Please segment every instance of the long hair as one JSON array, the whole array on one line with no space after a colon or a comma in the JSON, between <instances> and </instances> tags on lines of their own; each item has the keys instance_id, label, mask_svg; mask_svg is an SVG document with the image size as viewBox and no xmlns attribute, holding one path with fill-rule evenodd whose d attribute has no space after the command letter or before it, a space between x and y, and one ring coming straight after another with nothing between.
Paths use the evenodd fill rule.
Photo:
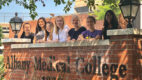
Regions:
<instances>
[{"instance_id":1,"label":"long hair","mask_svg":"<svg viewBox=\"0 0 142 80\"><path fill-rule=\"evenodd\" d=\"M107 31L109 28L109 26L108 28L109 24L106 19L106 15L109 13L112 17L110 24L113 26L109 29L116 29L117 29L119 24L118 23L117 17L116 16L112 10L108 10L105 14L104 23L103 35L104 39L110 39L109 35L108 37L107 35Z\"/></svg>"},{"instance_id":2,"label":"long hair","mask_svg":"<svg viewBox=\"0 0 142 80\"><path fill-rule=\"evenodd\" d=\"M44 26L45 36L47 36L46 25L46 19L44 17L40 17L37 22L36 30L36 34L40 31L42 31L41 27L39 25L39 20L42 19L44 21L45 25ZM45 38L45 42L47 39L48 38Z\"/></svg>"},{"instance_id":3,"label":"long hair","mask_svg":"<svg viewBox=\"0 0 142 80\"><path fill-rule=\"evenodd\" d=\"M39 25L39 21L41 18L44 22L45 24L44 27L45 30L46 26L46 21L44 17L40 17L37 22L36 30L36 34L40 31L42 30L40 26Z\"/></svg>"},{"instance_id":4,"label":"long hair","mask_svg":"<svg viewBox=\"0 0 142 80\"><path fill-rule=\"evenodd\" d=\"M111 23L112 27L111 29L117 29L118 27L118 20L115 14L112 10L108 10L105 14L104 23L104 28L108 28L109 23L108 23L106 19L106 15L109 13L111 15L112 15Z\"/></svg>"},{"instance_id":5,"label":"long hair","mask_svg":"<svg viewBox=\"0 0 142 80\"><path fill-rule=\"evenodd\" d=\"M54 24L51 22L49 21L45 24L49 24L50 28L51 28L51 32L49 34L49 39L52 40L53 38L53 34ZM47 39L47 36L46 37Z\"/></svg>"},{"instance_id":6,"label":"long hair","mask_svg":"<svg viewBox=\"0 0 142 80\"><path fill-rule=\"evenodd\" d=\"M57 35L59 31L59 27L58 27L56 22L57 18L61 18L63 20L63 24L62 29L64 28L64 18L61 16L57 16L55 19L55 32Z\"/></svg>"},{"instance_id":7,"label":"long hair","mask_svg":"<svg viewBox=\"0 0 142 80\"><path fill-rule=\"evenodd\" d=\"M30 29L31 27L30 23L27 22L23 24L23 30L26 24L30 25ZM25 35L25 32L24 30L21 36L22 39Z\"/></svg>"}]
</instances>

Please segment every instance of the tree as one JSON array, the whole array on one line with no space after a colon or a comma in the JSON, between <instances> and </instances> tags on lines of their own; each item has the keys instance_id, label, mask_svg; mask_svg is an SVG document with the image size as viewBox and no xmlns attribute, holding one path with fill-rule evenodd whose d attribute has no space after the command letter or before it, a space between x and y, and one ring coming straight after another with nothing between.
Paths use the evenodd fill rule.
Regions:
<instances>
[{"instance_id":1,"label":"tree","mask_svg":"<svg viewBox=\"0 0 142 80\"><path fill-rule=\"evenodd\" d=\"M30 11L30 13L29 13L32 19L36 19L34 18L38 15L36 11L37 5L36 7L36 2L41 2L42 5L43 3L43 7L47 5L44 3L44 0L1 0L0 3L0 10L3 6L7 6L13 1L17 2L15 3L22 6ZM52 0L54 1L56 6L61 4L65 4L64 11L67 12L70 10L71 6L73 3L74 2L76 1L74 0ZM88 6L90 7L95 6L95 1L97 0L82 0L85 1ZM116 5L116 0L103 0L103 3L111 4Z\"/></svg>"},{"instance_id":2,"label":"tree","mask_svg":"<svg viewBox=\"0 0 142 80\"><path fill-rule=\"evenodd\" d=\"M4 73L4 66L3 59L3 55L0 54L0 80L3 80L5 74Z\"/></svg>"},{"instance_id":3,"label":"tree","mask_svg":"<svg viewBox=\"0 0 142 80\"><path fill-rule=\"evenodd\" d=\"M95 19L100 20L104 19L105 13L107 10L111 10L114 11L117 16L121 13L119 6L119 4L120 0L104 0L103 4L102 5L98 5L96 11L95 9L93 14L90 15L95 15L98 17ZM108 1L110 1L114 2L112 3Z\"/></svg>"},{"instance_id":4,"label":"tree","mask_svg":"<svg viewBox=\"0 0 142 80\"><path fill-rule=\"evenodd\" d=\"M2 27L0 25L0 47L2 45L1 40L3 37L2 31Z\"/></svg>"},{"instance_id":5,"label":"tree","mask_svg":"<svg viewBox=\"0 0 142 80\"><path fill-rule=\"evenodd\" d=\"M3 80L4 77L2 76L6 75L4 73L4 65L3 60L3 56L4 55L0 54L0 80ZM2 31L2 27L0 25L0 47L2 45L1 40L3 37Z\"/></svg>"}]
</instances>

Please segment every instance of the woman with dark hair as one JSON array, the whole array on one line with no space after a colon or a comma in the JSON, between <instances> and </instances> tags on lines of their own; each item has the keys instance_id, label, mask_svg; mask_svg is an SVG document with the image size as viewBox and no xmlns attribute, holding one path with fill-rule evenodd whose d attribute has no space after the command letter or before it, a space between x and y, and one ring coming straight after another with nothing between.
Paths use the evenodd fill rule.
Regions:
<instances>
[{"instance_id":1,"label":"woman with dark hair","mask_svg":"<svg viewBox=\"0 0 142 80\"><path fill-rule=\"evenodd\" d=\"M35 39L34 38L35 42L43 42L47 40L45 37L46 36L50 35L49 34L49 32L47 32L46 27L46 21L44 17L42 17L38 19L37 24L36 30Z\"/></svg>"},{"instance_id":2,"label":"woman with dark hair","mask_svg":"<svg viewBox=\"0 0 142 80\"><path fill-rule=\"evenodd\" d=\"M31 39L31 43L33 43L34 34L30 32L31 28L31 25L28 23L24 23L23 28L23 32L20 38L26 38Z\"/></svg>"},{"instance_id":3,"label":"woman with dark hair","mask_svg":"<svg viewBox=\"0 0 142 80\"><path fill-rule=\"evenodd\" d=\"M78 40L89 40L87 39L92 40L100 39L102 35L102 31L101 30L97 30L95 29L96 19L92 16L88 16L86 22L87 26L87 30L82 32L81 35L80 35Z\"/></svg>"},{"instance_id":4,"label":"woman with dark hair","mask_svg":"<svg viewBox=\"0 0 142 80\"><path fill-rule=\"evenodd\" d=\"M107 30L112 29L118 29L119 26L117 17L116 16L112 10L108 10L105 14L104 21L104 23L103 36L104 39L109 39L111 37L107 36Z\"/></svg>"}]
</instances>

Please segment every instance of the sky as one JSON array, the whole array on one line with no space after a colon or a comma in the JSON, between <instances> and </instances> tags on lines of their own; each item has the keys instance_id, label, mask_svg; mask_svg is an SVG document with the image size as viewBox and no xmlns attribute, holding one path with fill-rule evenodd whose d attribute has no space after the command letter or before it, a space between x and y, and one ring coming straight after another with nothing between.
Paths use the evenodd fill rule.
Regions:
<instances>
[{"instance_id":1,"label":"sky","mask_svg":"<svg viewBox=\"0 0 142 80\"><path fill-rule=\"evenodd\" d=\"M9 22L10 18L14 17L15 16L14 13L17 12L18 12L19 17L21 17L24 21L29 20L33 20L30 18L29 11L30 10L24 9L24 7L17 4L15 4L14 0L9 6L5 6L1 8L3 9L0 9L0 22ZM58 15L73 14L74 12L74 4L72 5L71 10L67 13L66 14L63 10L65 6L66 5L61 4L63 5L55 6L55 4L53 0L44 0L44 1L46 5L47 6L43 7L41 2L37 2L36 5L37 5L37 9L36 10L38 14L38 17L35 18L38 19L40 17L50 17L49 14L51 13L55 13L53 14Z\"/></svg>"}]
</instances>

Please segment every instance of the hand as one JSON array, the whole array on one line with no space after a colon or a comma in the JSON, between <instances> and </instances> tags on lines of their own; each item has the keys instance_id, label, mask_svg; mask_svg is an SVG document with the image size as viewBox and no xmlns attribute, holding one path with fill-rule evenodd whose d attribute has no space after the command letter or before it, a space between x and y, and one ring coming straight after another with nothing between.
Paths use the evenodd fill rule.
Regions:
<instances>
[{"instance_id":1,"label":"hand","mask_svg":"<svg viewBox=\"0 0 142 80\"><path fill-rule=\"evenodd\" d=\"M57 40L52 41L54 42L59 42L58 38Z\"/></svg>"},{"instance_id":2,"label":"hand","mask_svg":"<svg viewBox=\"0 0 142 80\"><path fill-rule=\"evenodd\" d=\"M92 41L96 39L94 38L91 38L87 40Z\"/></svg>"},{"instance_id":3,"label":"hand","mask_svg":"<svg viewBox=\"0 0 142 80\"><path fill-rule=\"evenodd\" d=\"M73 39L71 40L67 40L67 42L73 42L77 40Z\"/></svg>"},{"instance_id":4,"label":"hand","mask_svg":"<svg viewBox=\"0 0 142 80\"><path fill-rule=\"evenodd\" d=\"M85 40L85 39L82 34L80 35L79 36L79 40Z\"/></svg>"},{"instance_id":5,"label":"hand","mask_svg":"<svg viewBox=\"0 0 142 80\"><path fill-rule=\"evenodd\" d=\"M77 41L74 39L70 40L73 41Z\"/></svg>"},{"instance_id":6,"label":"hand","mask_svg":"<svg viewBox=\"0 0 142 80\"><path fill-rule=\"evenodd\" d=\"M36 41L39 43L46 42L44 40L40 40Z\"/></svg>"}]
</instances>

